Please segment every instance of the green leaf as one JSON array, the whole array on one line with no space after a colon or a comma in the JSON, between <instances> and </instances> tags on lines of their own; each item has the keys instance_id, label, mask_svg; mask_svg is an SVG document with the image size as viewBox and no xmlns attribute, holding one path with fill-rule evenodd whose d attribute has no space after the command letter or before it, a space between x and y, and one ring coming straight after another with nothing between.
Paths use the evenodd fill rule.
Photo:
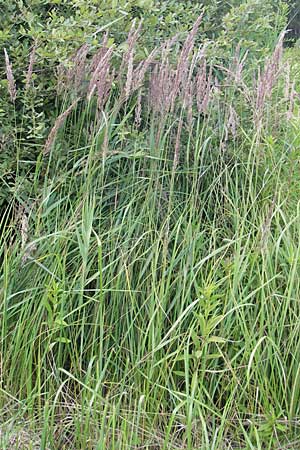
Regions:
<instances>
[{"instance_id":1,"label":"green leaf","mask_svg":"<svg viewBox=\"0 0 300 450\"><path fill-rule=\"evenodd\" d=\"M55 320L54 324L60 327L67 326L68 326L68 323L66 322L62 319L59 319L59 318Z\"/></svg>"},{"instance_id":2,"label":"green leaf","mask_svg":"<svg viewBox=\"0 0 300 450\"><path fill-rule=\"evenodd\" d=\"M218 359L222 357L223 356L219 353L212 353L207 355L206 354L206 359L210 360L214 359Z\"/></svg>"},{"instance_id":3,"label":"green leaf","mask_svg":"<svg viewBox=\"0 0 300 450\"><path fill-rule=\"evenodd\" d=\"M58 343L63 343L67 344L71 343L71 340L67 338L63 337L59 337L55 339L55 342Z\"/></svg>"},{"instance_id":4,"label":"green leaf","mask_svg":"<svg viewBox=\"0 0 300 450\"><path fill-rule=\"evenodd\" d=\"M183 371L174 371L173 373L178 376L186 377L185 376L185 372Z\"/></svg>"},{"instance_id":5,"label":"green leaf","mask_svg":"<svg viewBox=\"0 0 300 450\"><path fill-rule=\"evenodd\" d=\"M226 343L226 339L225 339L221 337L216 336L212 336L207 339L208 344L209 343Z\"/></svg>"}]
</instances>

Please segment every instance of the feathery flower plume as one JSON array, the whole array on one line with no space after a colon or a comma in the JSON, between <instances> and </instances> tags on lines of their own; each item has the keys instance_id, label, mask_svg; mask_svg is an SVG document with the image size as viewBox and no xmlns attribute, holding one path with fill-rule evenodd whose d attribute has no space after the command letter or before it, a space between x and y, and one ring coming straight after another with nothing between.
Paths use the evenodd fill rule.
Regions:
<instances>
[{"instance_id":1,"label":"feathery flower plume","mask_svg":"<svg viewBox=\"0 0 300 450\"><path fill-rule=\"evenodd\" d=\"M6 48L4 48L5 61L6 69L6 74L8 82L8 89L12 102L15 102L17 93L15 81L13 74L12 67L9 58Z\"/></svg>"},{"instance_id":2,"label":"feathery flower plume","mask_svg":"<svg viewBox=\"0 0 300 450\"><path fill-rule=\"evenodd\" d=\"M109 49L108 48L108 32L106 32L102 40L101 46L94 55L91 62L89 66L89 72L90 74L94 74L98 67L101 62L105 56Z\"/></svg>"},{"instance_id":3,"label":"feathery flower plume","mask_svg":"<svg viewBox=\"0 0 300 450\"><path fill-rule=\"evenodd\" d=\"M54 124L49 134L43 150L43 154L46 156L50 153L52 145L56 137L58 131L62 125L65 120L69 115L75 107L80 99L81 98L77 98L67 109L66 111L59 115Z\"/></svg>"},{"instance_id":4,"label":"feathery flower plume","mask_svg":"<svg viewBox=\"0 0 300 450\"><path fill-rule=\"evenodd\" d=\"M110 60L112 56L113 51L113 47L108 48L110 49L106 49L105 53L102 54L102 58L99 61L97 66L92 74L88 89L87 96L88 102L91 99L96 89L103 89L103 82L106 81L108 74L110 70Z\"/></svg>"},{"instance_id":5,"label":"feathery flower plume","mask_svg":"<svg viewBox=\"0 0 300 450\"><path fill-rule=\"evenodd\" d=\"M199 113L206 113L208 108L211 96L212 90L212 66L208 69L206 60L204 58L201 64L198 72L196 76L196 96L197 108Z\"/></svg>"},{"instance_id":6,"label":"feathery flower plume","mask_svg":"<svg viewBox=\"0 0 300 450\"><path fill-rule=\"evenodd\" d=\"M271 95L274 87L278 79L281 69L281 65L283 50L283 40L286 32L282 32L280 36L278 42L272 55L266 63L262 74L259 69L258 75L256 96L255 109L255 121L257 124L260 123L264 107L266 101Z\"/></svg>"},{"instance_id":7,"label":"feathery flower plume","mask_svg":"<svg viewBox=\"0 0 300 450\"><path fill-rule=\"evenodd\" d=\"M137 28L136 28L135 24L135 20L134 20L131 27L126 43L127 43L127 49L123 56L120 68L119 77L122 76L122 73L125 66L127 66L127 71L125 89L125 100L128 99L131 92L133 80L133 67L135 47L137 41L139 36L142 24L141 20Z\"/></svg>"},{"instance_id":8,"label":"feathery flower plume","mask_svg":"<svg viewBox=\"0 0 300 450\"><path fill-rule=\"evenodd\" d=\"M234 138L236 137L237 133L237 127L239 122L237 113L236 112L234 108L230 105L230 113L227 125L228 129L231 133Z\"/></svg>"},{"instance_id":9,"label":"feathery flower plume","mask_svg":"<svg viewBox=\"0 0 300 450\"><path fill-rule=\"evenodd\" d=\"M28 69L27 68L26 80L25 89L26 91L29 89L32 77L33 71L33 67L35 62L36 56L36 48L37 48L36 44L34 44L30 53Z\"/></svg>"},{"instance_id":10,"label":"feathery flower plume","mask_svg":"<svg viewBox=\"0 0 300 450\"><path fill-rule=\"evenodd\" d=\"M133 20L131 28L128 34L127 41L126 39L127 48L123 55L119 71L119 78L121 77L124 69L124 67L128 66L129 60L134 54L134 49L140 33L142 25L142 21L140 21L138 26L136 29L136 22L137 21Z\"/></svg>"},{"instance_id":11,"label":"feathery flower plume","mask_svg":"<svg viewBox=\"0 0 300 450\"><path fill-rule=\"evenodd\" d=\"M89 50L89 46L88 44L84 44L78 50L73 58L73 69L69 77L70 77L70 81L71 83L73 79L74 86L77 91L79 90L82 83L85 78L86 72L87 61L87 57Z\"/></svg>"},{"instance_id":12,"label":"feathery flower plume","mask_svg":"<svg viewBox=\"0 0 300 450\"><path fill-rule=\"evenodd\" d=\"M90 72L94 72L98 66L100 64L99 63L105 55L108 49L107 44L108 46L108 33L107 31L104 35L101 45L101 46L94 55L91 61L90 66Z\"/></svg>"},{"instance_id":13,"label":"feathery flower plume","mask_svg":"<svg viewBox=\"0 0 300 450\"><path fill-rule=\"evenodd\" d=\"M158 52L158 50L154 49L148 56L145 60L141 61L133 72L132 79L132 92L133 92L139 89L142 85L143 84L146 73L149 68L153 63Z\"/></svg>"},{"instance_id":14,"label":"feathery flower plume","mask_svg":"<svg viewBox=\"0 0 300 450\"><path fill-rule=\"evenodd\" d=\"M289 120L292 118L294 110L295 104L295 100L297 96L297 94L295 90L295 81L294 79L291 84L291 74L290 72L291 70L290 64L287 64L286 69L286 77L285 82L284 97L285 101L288 106L288 109L286 115L287 119Z\"/></svg>"},{"instance_id":15,"label":"feathery flower plume","mask_svg":"<svg viewBox=\"0 0 300 450\"><path fill-rule=\"evenodd\" d=\"M226 124L225 125L225 135L223 145L225 145L228 140L230 135L235 139L237 134L238 118L238 116L235 110L231 104L229 107L229 116Z\"/></svg>"},{"instance_id":16,"label":"feathery flower plume","mask_svg":"<svg viewBox=\"0 0 300 450\"><path fill-rule=\"evenodd\" d=\"M154 110L163 114L169 111L171 107L172 97L176 75L176 71L171 68L169 61L169 53L172 46L176 41L177 37L175 39L173 38L164 43L161 49L161 59L160 63L156 63L150 77L149 96L149 101L150 105Z\"/></svg>"},{"instance_id":17,"label":"feathery flower plume","mask_svg":"<svg viewBox=\"0 0 300 450\"><path fill-rule=\"evenodd\" d=\"M22 249L24 249L28 240L29 221L28 218L27 214L25 212L25 208L21 205L19 205L20 224L21 238L21 245Z\"/></svg>"},{"instance_id":18,"label":"feathery flower plume","mask_svg":"<svg viewBox=\"0 0 300 450\"><path fill-rule=\"evenodd\" d=\"M139 90L137 100L137 104L135 110L135 124L139 127L141 123L141 117L142 107L142 103L141 98L142 100L141 90Z\"/></svg>"},{"instance_id":19,"label":"feathery flower plume","mask_svg":"<svg viewBox=\"0 0 300 450\"><path fill-rule=\"evenodd\" d=\"M100 112L103 108L108 99L110 92L115 76L115 70L114 68L111 72L109 67L109 65L106 70L99 74L99 78L97 82L97 107Z\"/></svg>"},{"instance_id":20,"label":"feathery flower plume","mask_svg":"<svg viewBox=\"0 0 300 450\"><path fill-rule=\"evenodd\" d=\"M28 259L30 259L32 254L37 248L35 242L28 243L29 233L29 212L26 212L26 208L21 204L19 203L17 213L17 222L20 230L21 238L21 248L23 251L23 255L21 261L22 267L26 263Z\"/></svg>"},{"instance_id":21,"label":"feathery flower plume","mask_svg":"<svg viewBox=\"0 0 300 450\"><path fill-rule=\"evenodd\" d=\"M182 105L186 108L187 112L187 120L189 125L191 125L193 120L193 109L194 97L195 85L194 80L191 79L187 85L186 90L186 92L184 100L184 105Z\"/></svg>"},{"instance_id":22,"label":"feathery flower plume","mask_svg":"<svg viewBox=\"0 0 300 450\"><path fill-rule=\"evenodd\" d=\"M189 71L184 88L183 90L182 88L182 98L183 106L187 111L187 117L189 125L191 125L192 121L192 113L194 100L195 82L193 74L199 54L199 52L195 54L194 53L189 69Z\"/></svg>"},{"instance_id":23,"label":"feathery flower plume","mask_svg":"<svg viewBox=\"0 0 300 450\"><path fill-rule=\"evenodd\" d=\"M109 96L110 90L115 77L115 71L110 69L110 61L113 51L113 47L112 47L108 49L107 48L105 53L102 53L102 57L99 61L97 66L92 74L88 89L87 96L89 102L96 90L97 93L97 103L98 111L102 110Z\"/></svg>"},{"instance_id":24,"label":"feathery flower plume","mask_svg":"<svg viewBox=\"0 0 300 450\"><path fill-rule=\"evenodd\" d=\"M229 71L227 68L227 71L235 84L240 84L242 81L242 74L244 67L248 54L248 50L247 50L241 60L240 55L240 51L241 47L239 43L236 49L233 61L233 69Z\"/></svg>"},{"instance_id":25,"label":"feathery flower plume","mask_svg":"<svg viewBox=\"0 0 300 450\"><path fill-rule=\"evenodd\" d=\"M296 94L295 87L295 80L294 80L291 87L289 95L289 108L287 112L287 119L290 120L293 116L295 105Z\"/></svg>"},{"instance_id":26,"label":"feathery flower plume","mask_svg":"<svg viewBox=\"0 0 300 450\"><path fill-rule=\"evenodd\" d=\"M24 265L27 261L27 260L31 258L32 253L33 253L37 250L37 246L36 246L35 242L32 242L27 244L21 261L22 265Z\"/></svg>"},{"instance_id":27,"label":"feathery flower plume","mask_svg":"<svg viewBox=\"0 0 300 450\"><path fill-rule=\"evenodd\" d=\"M175 77L175 71L171 69L168 60L166 60L159 64L156 64L152 72L150 80L149 97L150 104L154 110L162 114L167 113L170 109L172 99L172 95Z\"/></svg>"},{"instance_id":28,"label":"feathery flower plume","mask_svg":"<svg viewBox=\"0 0 300 450\"><path fill-rule=\"evenodd\" d=\"M131 90L133 74L133 59L134 55L133 54L133 49L130 53L128 60L127 71L126 83L125 88L125 99L127 100L129 97Z\"/></svg>"},{"instance_id":29,"label":"feathery flower plume","mask_svg":"<svg viewBox=\"0 0 300 450\"><path fill-rule=\"evenodd\" d=\"M173 88L172 95L171 106L171 110L173 110L175 105L175 101L178 95L181 86L184 88L189 69L189 64L190 64L189 60L193 50L195 43L195 39L201 22L203 17L202 13L198 18L194 24L185 41L182 49L180 53L176 71L176 75Z\"/></svg>"},{"instance_id":30,"label":"feathery flower plume","mask_svg":"<svg viewBox=\"0 0 300 450\"><path fill-rule=\"evenodd\" d=\"M58 81L57 88L58 94L71 88L76 90L77 92L81 89L86 76L87 70L87 62L86 60L89 49L89 44L83 44L71 57L67 63L69 67L67 68L64 64L60 64L57 69L57 75Z\"/></svg>"},{"instance_id":31,"label":"feathery flower plume","mask_svg":"<svg viewBox=\"0 0 300 450\"><path fill-rule=\"evenodd\" d=\"M179 123L177 131L175 146L174 156L173 163L173 170L176 170L177 167L179 162L180 152L181 132L182 134L183 120L181 116Z\"/></svg>"}]
</instances>

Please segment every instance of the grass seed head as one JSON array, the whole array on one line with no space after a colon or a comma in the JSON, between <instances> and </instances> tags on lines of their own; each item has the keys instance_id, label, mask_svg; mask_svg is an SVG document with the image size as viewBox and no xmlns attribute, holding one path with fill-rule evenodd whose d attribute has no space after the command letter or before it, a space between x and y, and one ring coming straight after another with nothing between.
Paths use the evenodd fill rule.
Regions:
<instances>
[{"instance_id":1,"label":"grass seed head","mask_svg":"<svg viewBox=\"0 0 300 450\"><path fill-rule=\"evenodd\" d=\"M17 93L15 80L14 77L11 64L9 58L6 48L4 48L5 62L6 70L6 74L8 82L8 89L12 102L15 102Z\"/></svg>"},{"instance_id":2,"label":"grass seed head","mask_svg":"<svg viewBox=\"0 0 300 450\"><path fill-rule=\"evenodd\" d=\"M31 83L33 73L33 69L36 59L36 48L37 48L36 44L34 44L30 53L29 59L29 63L26 76L26 81L25 88L26 92L29 88Z\"/></svg>"},{"instance_id":3,"label":"grass seed head","mask_svg":"<svg viewBox=\"0 0 300 450\"><path fill-rule=\"evenodd\" d=\"M53 144L56 137L58 131L62 125L65 120L76 106L80 98L78 98L60 115L59 115L54 124L49 134L43 150L43 153L46 157L50 152Z\"/></svg>"}]
</instances>

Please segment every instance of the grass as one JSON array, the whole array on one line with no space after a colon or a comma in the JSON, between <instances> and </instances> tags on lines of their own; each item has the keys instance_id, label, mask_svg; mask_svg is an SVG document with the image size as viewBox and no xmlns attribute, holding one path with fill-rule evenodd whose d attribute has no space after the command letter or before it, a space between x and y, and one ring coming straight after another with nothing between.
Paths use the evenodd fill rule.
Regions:
<instances>
[{"instance_id":1,"label":"grass","mask_svg":"<svg viewBox=\"0 0 300 450\"><path fill-rule=\"evenodd\" d=\"M119 112L109 100L103 116L95 119L92 103L79 103L58 135L49 155L40 154L31 176L31 191L25 202L22 196L22 178L16 188L1 221L1 375L0 398L1 448L56 449L156 449L163 450L296 449L300 447L299 291L300 233L300 206L296 195L298 176L293 169L299 158L299 132L297 114L284 123L281 130L268 125L257 131L242 108L237 138L224 139L229 107L237 107L241 100L236 91L231 91L211 105L208 115L198 114L182 129L179 164L175 167L173 158L179 119L184 110L164 119L155 113L146 113L141 131L133 124L134 99ZM281 104L268 111L267 124L285 116Z\"/></svg>"}]
</instances>

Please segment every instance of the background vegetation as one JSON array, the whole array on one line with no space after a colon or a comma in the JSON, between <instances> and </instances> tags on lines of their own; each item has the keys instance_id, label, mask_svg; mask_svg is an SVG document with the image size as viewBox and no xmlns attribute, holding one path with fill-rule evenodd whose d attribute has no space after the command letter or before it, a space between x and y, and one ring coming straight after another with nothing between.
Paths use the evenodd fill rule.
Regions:
<instances>
[{"instance_id":1,"label":"background vegetation","mask_svg":"<svg viewBox=\"0 0 300 450\"><path fill-rule=\"evenodd\" d=\"M208 449L296 449L300 447L299 292L300 233L299 182L299 47L284 48L284 30L297 20L288 2L250 0L244 1L137 1L30 0L2 4L0 104L1 257L0 324L0 440L2 449Z\"/></svg>"}]
</instances>

